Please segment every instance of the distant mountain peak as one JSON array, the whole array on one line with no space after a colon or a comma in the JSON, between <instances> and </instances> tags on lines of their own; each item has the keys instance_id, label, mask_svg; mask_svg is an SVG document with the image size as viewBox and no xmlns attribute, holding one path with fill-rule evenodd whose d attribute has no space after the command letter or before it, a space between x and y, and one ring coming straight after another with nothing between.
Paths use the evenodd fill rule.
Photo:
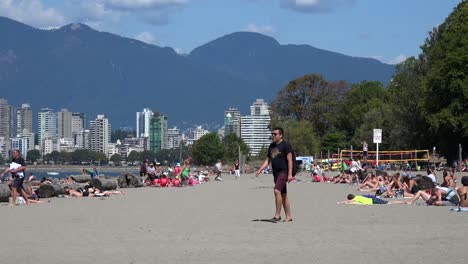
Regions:
<instances>
[{"instance_id":1,"label":"distant mountain peak","mask_svg":"<svg viewBox=\"0 0 468 264\"><path fill-rule=\"evenodd\" d=\"M94 29L85 24L81 23L71 23L59 28L59 30L64 31L73 31L86 30L95 31Z\"/></svg>"}]
</instances>

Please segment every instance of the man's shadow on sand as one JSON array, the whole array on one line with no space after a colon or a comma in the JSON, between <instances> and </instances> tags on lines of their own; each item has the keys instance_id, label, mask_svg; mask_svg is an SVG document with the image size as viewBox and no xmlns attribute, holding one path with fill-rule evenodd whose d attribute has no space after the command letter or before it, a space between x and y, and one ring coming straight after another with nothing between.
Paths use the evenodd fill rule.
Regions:
<instances>
[{"instance_id":1,"label":"man's shadow on sand","mask_svg":"<svg viewBox=\"0 0 468 264\"><path fill-rule=\"evenodd\" d=\"M250 221L257 222L265 222L272 223L276 223L279 221L275 221L271 219L254 219Z\"/></svg>"}]
</instances>

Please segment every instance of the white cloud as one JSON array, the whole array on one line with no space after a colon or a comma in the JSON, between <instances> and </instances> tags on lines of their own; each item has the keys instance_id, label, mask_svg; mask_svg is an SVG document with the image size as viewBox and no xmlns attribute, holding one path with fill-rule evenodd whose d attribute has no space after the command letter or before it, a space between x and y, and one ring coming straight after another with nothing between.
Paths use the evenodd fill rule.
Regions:
<instances>
[{"instance_id":1,"label":"white cloud","mask_svg":"<svg viewBox=\"0 0 468 264\"><path fill-rule=\"evenodd\" d=\"M247 26L245 29L246 31L260 33L266 35L272 35L276 32L274 28L273 27L269 25L261 26L254 24L256 23L252 23L248 25Z\"/></svg>"},{"instance_id":2,"label":"white cloud","mask_svg":"<svg viewBox=\"0 0 468 264\"><path fill-rule=\"evenodd\" d=\"M283 8L305 13L324 13L329 12L338 7L344 6L349 7L354 4L355 0L280 0L280 6Z\"/></svg>"},{"instance_id":3,"label":"white cloud","mask_svg":"<svg viewBox=\"0 0 468 264\"><path fill-rule=\"evenodd\" d=\"M106 0L105 2L107 6L119 9L131 10L144 9L160 9L170 7L183 5L188 2L185 0Z\"/></svg>"},{"instance_id":4,"label":"white cloud","mask_svg":"<svg viewBox=\"0 0 468 264\"><path fill-rule=\"evenodd\" d=\"M148 44L157 44L157 41L155 37L152 33L145 31L138 34L134 37L135 39L139 40Z\"/></svg>"},{"instance_id":5,"label":"white cloud","mask_svg":"<svg viewBox=\"0 0 468 264\"><path fill-rule=\"evenodd\" d=\"M398 64L404 61L409 57L403 54L401 54L399 55L388 62L390 64Z\"/></svg>"},{"instance_id":6,"label":"white cloud","mask_svg":"<svg viewBox=\"0 0 468 264\"><path fill-rule=\"evenodd\" d=\"M0 16L5 16L30 25L42 28L56 27L61 26L65 23L65 18L59 11L54 8L48 8L43 6L41 0L0 0Z\"/></svg>"},{"instance_id":7,"label":"white cloud","mask_svg":"<svg viewBox=\"0 0 468 264\"><path fill-rule=\"evenodd\" d=\"M377 55L373 55L375 56L370 56L370 58L372 58L382 62L384 58L383 56Z\"/></svg>"},{"instance_id":8,"label":"white cloud","mask_svg":"<svg viewBox=\"0 0 468 264\"><path fill-rule=\"evenodd\" d=\"M174 48L174 50L177 54L181 55L185 55L186 54L182 49L178 48Z\"/></svg>"}]
</instances>

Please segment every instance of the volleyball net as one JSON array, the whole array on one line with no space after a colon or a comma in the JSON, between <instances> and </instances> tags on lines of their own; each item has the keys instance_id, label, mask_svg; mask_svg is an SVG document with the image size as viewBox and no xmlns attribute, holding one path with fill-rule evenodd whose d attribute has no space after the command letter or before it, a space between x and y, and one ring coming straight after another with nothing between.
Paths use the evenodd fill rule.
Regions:
<instances>
[{"instance_id":1,"label":"volleyball net","mask_svg":"<svg viewBox=\"0 0 468 264\"><path fill-rule=\"evenodd\" d=\"M378 152L378 157L379 163L382 162L388 163L416 162L420 161L429 162L430 154L429 150L395 150L389 151L383 150ZM352 158L356 160L364 160L363 152L354 150L341 150L338 157L335 157L341 160L348 160ZM377 158L377 151L367 151L367 162L374 162Z\"/></svg>"}]
</instances>

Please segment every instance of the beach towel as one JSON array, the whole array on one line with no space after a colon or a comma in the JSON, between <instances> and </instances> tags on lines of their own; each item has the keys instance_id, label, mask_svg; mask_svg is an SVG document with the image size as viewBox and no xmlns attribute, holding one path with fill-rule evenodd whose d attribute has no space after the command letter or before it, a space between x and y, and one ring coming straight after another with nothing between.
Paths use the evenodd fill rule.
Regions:
<instances>
[{"instance_id":1,"label":"beach towel","mask_svg":"<svg viewBox=\"0 0 468 264\"><path fill-rule=\"evenodd\" d=\"M462 207L458 208L454 208L450 209L451 211L460 212L468 212L468 208L466 207Z\"/></svg>"}]
</instances>

